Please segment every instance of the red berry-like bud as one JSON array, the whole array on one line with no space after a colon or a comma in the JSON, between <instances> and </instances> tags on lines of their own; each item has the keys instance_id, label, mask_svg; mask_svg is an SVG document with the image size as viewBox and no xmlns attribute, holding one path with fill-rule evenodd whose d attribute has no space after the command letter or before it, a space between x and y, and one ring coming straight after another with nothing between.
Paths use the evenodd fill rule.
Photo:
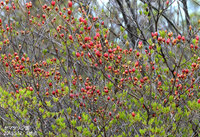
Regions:
<instances>
[{"instance_id":1,"label":"red berry-like bud","mask_svg":"<svg viewBox=\"0 0 200 137\"><path fill-rule=\"evenodd\" d=\"M108 53L104 53L104 57L108 58Z\"/></svg>"},{"instance_id":2,"label":"red berry-like bud","mask_svg":"<svg viewBox=\"0 0 200 137\"><path fill-rule=\"evenodd\" d=\"M152 31L151 35L153 38L155 36L153 32Z\"/></svg>"},{"instance_id":3,"label":"red berry-like bud","mask_svg":"<svg viewBox=\"0 0 200 137\"><path fill-rule=\"evenodd\" d=\"M190 47L192 50L194 46L193 45L192 43L190 46Z\"/></svg>"},{"instance_id":4,"label":"red berry-like bud","mask_svg":"<svg viewBox=\"0 0 200 137\"><path fill-rule=\"evenodd\" d=\"M76 52L76 56L77 58L80 57L80 53L78 52Z\"/></svg>"},{"instance_id":5,"label":"red berry-like bud","mask_svg":"<svg viewBox=\"0 0 200 137\"><path fill-rule=\"evenodd\" d=\"M51 4L53 6L55 6L56 2L55 4L55 1L52 1Z\"/></svg>"},{"instance_id":6,"label":"red berry-like bud","mask_svg":"<svg viewBox=\"0 0 200 137\"><path fill-rule=\"evenodd\" d=\"M46 96L50 95L48 94L50 93L46 92Z\"/></svg>"},{"instance_id":7,"label":"red berry-like bud","mask_svg":"<svg viewBox=\"0 0 200 137\"><path fill-rule=\"evenodd\" d=\"M50 88L52 85L51 81L49 84Z\"/></svg>"},{"instance_id":8,"label":"red berry-like bud","mask_svg":"<svg viewBox=\"0 0 200 137\"><path fill-rule=\"evenodd\" d=\"M18 88L18 86L19 85L15 84L15 87Z\"/></svg>"},{"instance_id":9,"label":"red berry-like bud","mask_svg":"<svg viewBox=\"0 0 200 137\"><path fill-rule=\"evenodd\" d=\"M168 38L166 42L168 45L170 43L170 39Z\"/></svg>"},{"instance_id":10,"label":"red berry-like bud","mask_svg":"<svg viewBox=\"0 0 200 137\"><path fill-rule=\"evenodd\" d=\"M138 67L139 63L139 61L136 61L135 63L135 67Z\"/></svg>"},{"instance_id":11,"label":"red berry-like bud","mask_svg":"<svg viewBox=\"0 0 200 137\"><path fill-rule=\"evenodd\" d=\"M74 96L71 92L70 94L70 98L73 98Z\"/></svg>"},{"instance_id":12,"label":"red berry-like bud","mask_svg":"<svg viewBox=\"0 0 200 137\"><path fill-rule=\"evenodd\" d=\"M112 67L110 66L108 66L108 69L112 69Z\"/></svg>"},{"instance_id":13,"label":"red berry-like bud","mask_svg":"<svg viewBox=\"0 0 200 137\"><path fill-rule=\"evenodd\" d=\"M23 58L22 56L21 61L23 61L24 63L25 59L24 56Z\"/></svg>"},{"instance_id":14,"label":"red berry-like bud","mask_svg":"<svg viewBox=\"0 0 200 137\"><path fill-rule=\"evenodd\" d=\"M72 8L70 7L72 7L72 2L70 0L68 3L68 7Z\"/></svg>"},{"instance_id":15,"label":"red berry-like bud","mask_svg":"<svg viewBox=\"0 0 200 137\"><path fill-rule=\"evenodd\" d=\"M68 10L68 15L71 15L72 11L70 10Z\"/></svg>"},{"instance_id":16,"label":"red berry-like bud","mask_svg":"<svg viewBox=\"0 0 200 137\"><path fill-rule=\"evenodd\" d=\"M166 5L169 5L169 0L167 0L166 3Z\"/></svg>"},{"instance_id":17,"label":"red berry-like bud","mask_svg":"<svg viewBox=\"0 0 200 137\"><path fill-rule=\"evenodd\" d=\"M95 91L98 93L100 93L100 90Z\"/></svg>"},{"instance_id":18,"label":"red berry-like bud","mask_svg":"<svg viewBox=\"0 0 200 137\"><path fill-rule=\"evenodd\" d=\"M32 91L33 91L33 87L30 87L29 90Z\"/></svg>"},{"instance_id":19,"label":"red berry-like bud","mask_svg":"<svg viewBox=\"0 0 200 137\"><path fill-rule=\"evenodd\" d=\"M196 36L196 40L198 41L199 40L199 36Z\"/></svg>"},{"instance_id":20,"label":"red berry-like bud","mask_svg":"<svg viewBox=\"0 0 200 137\"><path fill-rule=\"evenodd\" d=\"M111 53L112 53L112 49L108 49L108 52Z\"/></svg>"},{"instance_id":21,"label":"red berry-like bud","mask_svg":"<svg viewBox=\"0 0 200 137\"><path fill-rule=\"evenodd\" d=\"M144 80L142 79L139 81L142 83L144 83Z\"/></svg>"},{"instance_id":22,"label":"red berry-like bud","mask_svg":"<svg viewBox=\"0 0 200 137\"><path fill-rule=\"evenodd\" d=\"M200 99L198 99L198 104L200 104Z\"/></svg>"},{"instance_id":23,"label":"red berry-like bud","mask_svg":"<svg viewBox=\"0 0 200 137\"><path fill-rule=\"evenodd\" d=\"M135 113L133 112L132 111L132 116L135 117Z\"/></svg>"},{"instance_id":24,"label":"red berry-like bud","mask_svg":"<svg viewBox=\"0 0 200 137\"><path fill-rule=\"evenodd\" d=\"M72 35L69 35L69 39L72 40L73 40L73 39Z\"/></svg>"},{"instance_id":25,"label":"red berry-like bud","mask_svg":"<svg viewBox=\"0 0 200 137\"><path fill-rule=\"evenodd\" d=\"M9 10L9 6L7 6L5 7L7 11Z\"/></svg>"},{"instance_id":26,"label":"red berry-like bud","mask_svg":"<svg viewBox=\"0 0 200 137\"><path fill-rule=\"evenodd\" d=\"M181 40L182 36L181 38L181 35L178 35L178 39Z\"/></svg>"},{"instance_id":27,"label":"red berry-like bud","mask_svg":"<svg viewBox=\"0 0 200 137\"><path fill-rule=\"evenodd\" d=\"M105 93L109 93L108 92L107 88L106 90L104 90Z\"/></svg>"},{"instance_id":28,"label":"red berry-like bud","mask_svg":"<svg viewBox=\"0 0 200 137\"><path fill-rule=\"evenodd\" d=\"M158 37L158 41L161 42L162 42L162 37Z\"/></svg>"},{"instance_id":29,"label":"red berry-like bud","mask_svg":"<svg viewBox=\"0 0 200 137\"><path fill-rule=\"evenodd\" d=\"M182 40L185 41L185 37L183 36L182 35Z\"/></svg>"},{"instance_id":30,"label":"red berry-like bud","mask_svg":"<svg viewBox=\"0 0 200 137\"><path fill-rule=\"evenodd\" d=\"M97 49L96 54L98 57L101 57L101 54Z\"/></svg>"}]
</instances>

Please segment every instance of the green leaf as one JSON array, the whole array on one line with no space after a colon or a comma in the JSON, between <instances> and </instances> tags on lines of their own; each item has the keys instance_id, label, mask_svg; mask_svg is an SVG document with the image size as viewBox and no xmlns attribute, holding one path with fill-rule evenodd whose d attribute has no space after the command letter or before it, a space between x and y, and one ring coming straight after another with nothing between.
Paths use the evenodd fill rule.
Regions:
<instances>
[{"instance_id":1,"label":"green leaf","mask_svg":"<svg viewBox=\"0 0 200 137\"><path fill-rule=\"evenodd\" d=\"M52 124L51 126L54 131L56 127L56 126Z\"/></svg>"},{"instance_id":2,"label":"green leaf","mask_svg":"<svg viewBox=\"0 0 200 137\"><path fill-rule=\"evenodd\" d=\"M140 97L140 101L142 105L144 102L143 96L141 99Z\"/></svg>"},{"instance_id":3,"label":"green leaf","mask_svg":"<svg viewBox=\"0 0 200 137\"><path fill-rule=\"evenodd\" d=\"M113 83L109 82L108 85L108 89L111 89L113 87Z\"/></svg>"},{"instance_id":4,"label":"green leaf","mask_svg":"<svg viewBox=\"0 0 200 137\"><path fill-rule=\"evenodd\" d=\"M161 37L164 38L165 38L166 33L165 32L164 30L163 30L159 32Z\"/></svg>"},{"instance_id":5,"label":"green leaf","mask_svg":"<svg viewBox=\"0 0 200 137\"><path fill-rule=\"evenodd\" d=\"M120 29L122 33L123 33L125 29L121 26L120 25Z\"/></svg>"},{"instance_id":6,"label":"green leaf","mask_svg":"<svg viewBox=\"0 0 200 137\"><path fill-rule=\"evenodd\" d=\"M169 97L169 98L170 103L173 99L173 96L171 94Z\"/></svg>"},{"instance_id":7,"label":"green leaf","mask_svg":"<svg viewBox=\"0 0 200 137\"><path fill-rule=\"evenodd\" d=\"M81 132L82 130L82 126L75 127L79 130L77 131Z\"/></svg>"},{"instance_id":8,"label":"green leaf","mask_svg":"<svg viewBox=\"0 0 200 137\"><path fill-rule=\"evenodd\" d=\"M44 102L46 103L49 108L51 106L51 102L49 101Z\"/></svg>"},{"instance_id":9,"label":"green leaf","mask_svg":"<svg viewBox=\"0 0 200 137\"><path fill-rule=\"evenodd\" d=\"M71 120L71 123L74 128L76 124L76 120Z\"/></svg>"},{"instance_id":10,"label":"green leaf","mask_svg":"<svg viewBox=\"0 0 200 137\"><path fill-rule=\"evenodd\" d=\"M123 37L126 41L128 37L128 36L126 33Z\"/></svg>"},{"instance_id":11,"label":"green leaf","mask_svg":"<svg viewBox=\"0 0 200 137\"><path fill-rule=\"evenodd\" d=\"M71 110L70 106L68 109L67 107L67 111L70 116L71 114L72 108Z\"/></svg>"}]
</instances>

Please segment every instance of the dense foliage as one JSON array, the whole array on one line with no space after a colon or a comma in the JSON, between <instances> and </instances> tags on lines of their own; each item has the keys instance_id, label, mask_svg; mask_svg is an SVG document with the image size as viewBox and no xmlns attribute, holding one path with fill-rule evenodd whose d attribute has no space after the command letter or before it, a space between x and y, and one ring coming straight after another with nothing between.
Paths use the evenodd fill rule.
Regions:
<instances>
[{"instance_id":1,"label":"dense foliage","mask_svg":"<svg viewBox=\"0 0 200 137\"><path fill-rule=\"evenodd\" d=\"M17 1L11 2L8 0L1 2L0 35L0 87L0 135L20 134L32 136L114 136L199 136L200 134L200 67L199 32L198 25L193 27L189 23L187 29L180 30L174 26L174 32L160 29L157 21L155 26L158 25L154 31L150 33L148 29L136 23L136 27L132 27L126 21L125 15L122 15L127 27L118 27L117 33L107 27L116 19L108 18L112 22L104 23L105 16L104 11L100 12L95 8L91 8L78 1L73 1L56 0L50 1L40 0L34 5L30 2L24 4ZM163 2L163 9L152 11L153 16L158 18L163 15L164 11L171 6L173 2L167 0ZM149 17L149 21L152 19L145 9L152 3L145 4L140 1L143 9L139 14L144 17ZM123 14L123 5L120 6L120 1L116 0ZM9 126L15 127L14 131L7 130ZM130 29L136 30L135 34L131 33ZM28 130L22 130L21 127L28 127ZM129 4L128 8L131 12L131 7ZM148 20L147 18L142 21Z\"/></svg>"}]
</instances>

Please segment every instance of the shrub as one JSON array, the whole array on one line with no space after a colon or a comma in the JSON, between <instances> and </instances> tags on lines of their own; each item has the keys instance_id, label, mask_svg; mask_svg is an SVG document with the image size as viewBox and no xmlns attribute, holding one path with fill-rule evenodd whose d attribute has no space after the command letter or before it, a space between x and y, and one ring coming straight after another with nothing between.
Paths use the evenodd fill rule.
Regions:
<instances>
[{"instance_id":1,"label":"shrub","mask_svg":"<svg viewBox=\"0 0 200 137\"><path fill-rule=\"evenodd\" d=\"M2 134L9 134L6 126L12 126L19 127L14 131L20 131L21 134L26 135L30 134L40 136L190 136L199 135L200 97L199 66L200 62L199 51L199 39L198 35L191 39L162 30L152 33L147 42L139 41L134 49L109 40L109 29L105 27L103 20L97 17L87 16L86 12L82 6L70 1L66 4L59 1L52 1L47 4L41 3L37 10L33 7L31 2L27 3L23 6L13 2L11 5L5 3L3 10L5 17L1 19L1 59L0 57L1 77L0 100L1 108L0 117L2 122L1 127ZM126 39L127 35L122 28L120 36ZM30 130L18 130L24 126L28 126ZM15 14L19 15L17 18Z\"/></svg>"}]
</instances>

